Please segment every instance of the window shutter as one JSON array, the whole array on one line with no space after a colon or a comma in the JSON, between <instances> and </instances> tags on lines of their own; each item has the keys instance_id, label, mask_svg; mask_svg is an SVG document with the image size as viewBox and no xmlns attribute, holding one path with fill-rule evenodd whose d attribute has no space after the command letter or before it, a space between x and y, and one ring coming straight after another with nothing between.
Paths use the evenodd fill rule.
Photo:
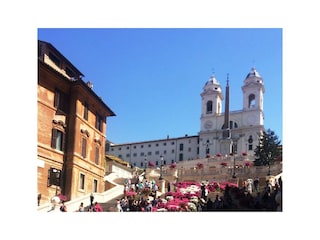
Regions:
<instances>
[{"instance_id":1,"label":"window shutter","mask_svg":"<svg viewBox=\"0 0 320 240\"><path fill-rule=\"evenodd\" d=\"M55 149L56 147L56 142L57 134L57 130L56 129L52 129L52 136L51 143L51 147Z\"/></svg>"},{"instance_id":2,"label":"window shutter","mask_svg":"<svg viewBox=\"0 0 320 240\"><path fill-rule=\"evenodd\" d=\"M96 147L95 151L96 149L95 154L95 162L98 166L99 162L99 154L100 156L99 152L100 148L98 147Z\"/></svg>"},{"instance_id":3,"label":"window shutter","mask_svg":"<svg viewBox=\"0 0 320 240\"><path fill-rule=\"evenodd\" d=\"M67 135L64 133L62 133L61 138L62 136L61 147L61 151L64 151L65 150L66 138L65 136Z\"/></svg>"},{"instance_id":4,"label":"window shutter","mask_svg":"<svg viewBox=\"0 0 320 240\"><path fill-rule=\"evenodd\" d=\"M86 144L87 142L85 138L83 138L82 141L82 155L85 159L86 155Z\"/></svg>"}]
</instances>

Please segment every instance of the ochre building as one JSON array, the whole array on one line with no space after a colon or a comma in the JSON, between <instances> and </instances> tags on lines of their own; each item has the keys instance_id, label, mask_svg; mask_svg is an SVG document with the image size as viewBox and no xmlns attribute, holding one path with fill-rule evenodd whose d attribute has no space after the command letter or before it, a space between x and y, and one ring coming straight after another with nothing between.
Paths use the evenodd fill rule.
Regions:
<instances>
[{"instance_id":1,"label":"ochre building","mask_svg":"<svg viewBox=\"0 0 320 240\"><path fill-rule=\"evenodd\" d=\"M53 196L61 194L66 197L66 200L71 200L82 196L92 192L104 192L105 160L105 147L107 123L107 117L115 116L115 113L104 103L100 97L96 95L90 82L85 82L82 80L83 74L50 43L38 40L38 88L37 92L38 96L38 122L37 171L38 173L37 180L39 204L48 202Z\"/></svg>"}]
</instances>

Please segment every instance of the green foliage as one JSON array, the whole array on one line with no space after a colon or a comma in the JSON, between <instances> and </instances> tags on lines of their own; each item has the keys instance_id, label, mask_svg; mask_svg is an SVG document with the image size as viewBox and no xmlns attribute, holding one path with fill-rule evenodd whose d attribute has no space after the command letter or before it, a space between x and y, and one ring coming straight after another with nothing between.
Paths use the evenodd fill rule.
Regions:
<instances>
[{"instance_id":1,"label":"green foliage","mask_svg":"<svg viewBox=\"0 0 320 240\"><path fill-rule=\"evenodd\" d=\"M281 154L280 149L279 147L281 142L282 141L278 140L278 136L272 131L269 128L267 131L263 131L263 133L260 137L259 141L259 145L255 147L254 153L255 151L255 158L254 165L257 166L268 165L272 165L277 157L278 159Z\"/></svg>"}]
</instances>

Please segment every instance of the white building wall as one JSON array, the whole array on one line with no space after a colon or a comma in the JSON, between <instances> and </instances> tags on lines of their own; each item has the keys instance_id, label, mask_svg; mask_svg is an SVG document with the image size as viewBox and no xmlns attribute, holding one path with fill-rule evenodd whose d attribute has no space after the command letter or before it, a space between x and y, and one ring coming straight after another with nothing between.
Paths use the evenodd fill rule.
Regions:
<instances>
[{"instance_id":1,"label":"white building wall","mask_svg":"<svg viewBox=\"0 0 320 240\"><path fill-rule=\"evenodd\" d=\"M198 136L186 136L179 138L170 138L153 141L136 142L132 143L115 145L111 145L108 154L116 156L128 162L133 166L135 166L143 168L145 165L145 160L153 162L156 166L160 166L161 164L160 156L162 155L166 165L168 165L174 162L178 162L180 154L182 154L182 160L192 160L198 158ZM180 144L183 144L183 148L184 149L180 150Z\"/></svg>"}]
</instances>

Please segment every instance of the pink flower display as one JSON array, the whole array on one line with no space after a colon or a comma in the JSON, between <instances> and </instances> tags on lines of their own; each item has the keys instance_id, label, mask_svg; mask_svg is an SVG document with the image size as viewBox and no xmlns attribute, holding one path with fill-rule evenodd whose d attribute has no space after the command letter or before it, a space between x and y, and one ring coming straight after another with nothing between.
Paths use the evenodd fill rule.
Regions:
<instances>
[{"instance_id":1,"label":"pink flower display","mask_svg":"<svg viewBox=\"0 0 320 240\"><path fill-rule=\"evenodd\" d=\"M137 194L137 193L133 191L128 191L130 192L126 192L125 195L128 196L133 196Z\"/></svg>"},{"instance_id":2,"label":"pink flower display","mask_svg":"<svg viewBox=\"0 0 320 240\"><path fill-rule=\"evenodd\" d=\"M155 166L154 162L150 161L148 163L149 167L154 167Z\"/></svg>"},{"instance_id":3,"label":"pink flower display","mask_svg":"<svg viewBox=\"0 0 320 240\"><path fill-rule=\"evenodd\" d=\"M245 166L247 167L251 166L251 162L249 161L245 161Z\"/></svg>"},{"instance_id":4,"label":"pink flower display","mask_svg":"<svg viewBox=\"0 0 320 240\"><path fill-rule=\"evenodd\" d=\"M203 164L201 163L197 163L197 168L202 169L203 168Z\"/></svg>"},{"instance_id":5,"label":"pink flower display","mask_svg":"<svg viewBox=\"0 0 320 240\"><path fill-rule=\"evenodd\" d=\"M228 164L225 162L221 162L220 165L224 167L226 167Z\"/></svg>"},{"instance_id":6,"label":"pink flower display","mask_svg":"<svg viewBox=\"0 0 320 240\"><path fill-rule=\"evenodd\" d=\"M176 163L172 163L169 167L171 168L169 169L175 169L176 167Z\"/></svg>"}]
</instances>

